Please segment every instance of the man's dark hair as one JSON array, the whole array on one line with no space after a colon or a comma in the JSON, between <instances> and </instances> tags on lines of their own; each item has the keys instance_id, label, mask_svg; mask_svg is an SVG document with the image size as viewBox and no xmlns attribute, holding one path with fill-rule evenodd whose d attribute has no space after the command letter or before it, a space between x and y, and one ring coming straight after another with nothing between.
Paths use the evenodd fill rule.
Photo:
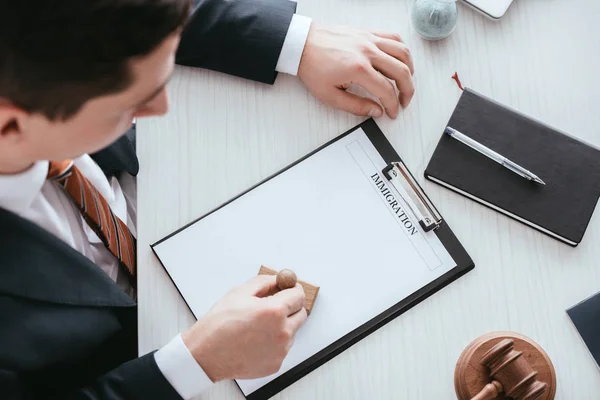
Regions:
<instances>
[{"instance_id":1,"label":"man's dark hair","mask_svg":"<svg viewBox=\"0 0 600 400\"><path fill-rule=\"evenodd\" d=\"M66 119L74 115L88 99L121 91L132 83L133 79L128 62L134 57L149 54L166 38L184 24L190 11L190 0L0 0L0 98L33 113L41 113L51 119Z\"/></svg>"}]
</instances>

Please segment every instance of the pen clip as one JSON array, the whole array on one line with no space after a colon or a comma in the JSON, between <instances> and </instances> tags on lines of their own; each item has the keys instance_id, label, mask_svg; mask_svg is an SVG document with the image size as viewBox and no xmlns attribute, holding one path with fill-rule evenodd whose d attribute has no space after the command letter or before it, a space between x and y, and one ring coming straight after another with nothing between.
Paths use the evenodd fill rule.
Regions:
<instances>
[{"instance_id":1,"label":"pen clip","mask_svg":"<svg viewBox=\"0 0 600 400\"><path fill-rule=\"evenodd\" d=\"M426 232L439 228L442 221L442 217L433 205L427 196L420 187L406 167L402 162L393 162L383 169L382 173L390 182L408 206L418 220L421 227Z\"/></svg>"}]
</instances>

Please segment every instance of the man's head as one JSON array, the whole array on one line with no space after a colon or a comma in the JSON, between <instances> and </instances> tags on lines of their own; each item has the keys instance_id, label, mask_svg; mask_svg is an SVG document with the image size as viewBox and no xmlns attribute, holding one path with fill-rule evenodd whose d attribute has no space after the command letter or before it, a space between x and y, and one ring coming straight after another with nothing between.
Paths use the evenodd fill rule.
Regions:
<instances>
[{"instance_id":1,"label":"man's head","mask_svg":"<svg viewBox=\"0 0 600 400\"><path fill-rule=\"evenodd\" d=\"M168 107L165 85L172 72L181 29L189 13L191 0L0 0L0 173L15 172L38 160L71 158L99 150L115 140L126 131L134 117L165 114Z\"/></svg>"}]
</instances>

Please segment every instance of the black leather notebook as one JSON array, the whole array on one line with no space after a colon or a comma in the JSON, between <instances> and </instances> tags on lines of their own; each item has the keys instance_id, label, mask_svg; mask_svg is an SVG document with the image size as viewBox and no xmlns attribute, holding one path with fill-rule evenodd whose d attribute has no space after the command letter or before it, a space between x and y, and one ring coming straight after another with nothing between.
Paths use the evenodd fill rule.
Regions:
<instances>
[{"instance_id":1,"label":"black leather notebook","mask_svg":"<svg viewBox=\"0 0 600 400\"><path fill-rule=\"evenodd\" d=\"M600 150L594 147L481 95L469 89L465 89L447 125L461 132L539 176L547 185L540 185L523 178L485 156L443 133L425 172L425 177L431 180L573 246L580 243L600 196Z\"/></svg>"},{"instance_id":2,"label":"black leather notebook","mask_svg":"<svg viewBox=\"0 0 600 400\"><path fill-rule=\"evenodd\" d=\"M600 292L593 295L567 310L567 313L581 336L591 354L600 368Z\"/></svg>"}]
</instances>

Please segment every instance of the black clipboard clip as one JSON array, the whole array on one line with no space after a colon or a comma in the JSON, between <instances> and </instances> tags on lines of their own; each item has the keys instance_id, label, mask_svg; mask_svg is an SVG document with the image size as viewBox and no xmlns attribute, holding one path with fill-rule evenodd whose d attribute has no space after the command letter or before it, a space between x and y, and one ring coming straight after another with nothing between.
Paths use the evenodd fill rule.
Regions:
<instances>
[{"instance_id":1,"label":"black clipboard clip","mask_svg":"<svg viewBox=\"0 0 600 400\"><path fill-rule=\"evenodd\" d=\"M408 206L417 219L423 230L427 232L439 228L442 221L442 217L418 184L414 179L412 175L402 162L393 162L382 170L382 174L386 177Z\"/></svg>"}]
</instances>

